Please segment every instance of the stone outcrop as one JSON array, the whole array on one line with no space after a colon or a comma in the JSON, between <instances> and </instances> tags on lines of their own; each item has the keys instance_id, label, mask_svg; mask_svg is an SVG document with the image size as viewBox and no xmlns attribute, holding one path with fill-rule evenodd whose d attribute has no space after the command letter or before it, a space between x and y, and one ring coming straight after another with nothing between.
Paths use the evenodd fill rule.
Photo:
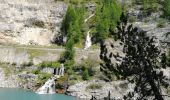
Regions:
<instances>
[{"instance_id":1,"label":"stone outcrop","mask_svg":"<svg viewBox=\"0 0 170 100\"><path fill-rule=\"evenodd\" d=\"M0 87L11 88L12 88L20 87L20 84L17 80L17 76L15 75L11 75L7 77L6 76L4 71L1 67L0 69Z\"/></svg>"},{"instance_id":2,"label":"stone outcrop","mask_svg":"<svg viewBox=\"0 0 170 100\"><path fill-rule=\"evenodd\" d=\"M170 36L166 36L165 34L169 32L170 32L170 24L167 19L164 19L161 17L163 12L161 11L154 12L150 12L147 16L144 16L142 8L142 5L134 5L133 7L129 7L127 11L128 11L128 14L130 18L128 19L132 18L134 21L132 22L133 26L139 27L140 28L145 31L147 31L147 35L151 37L152 36L156 37L156 42L162 47L160 48L165 47L169 47L170 40ZM127 6L128 5L132 5L132 0L125 0L124 1L126 1ZM159 24L163 25L161 26L163 27L159 27ZM119 0L121 1L122 1L122 0ZM160 6L161 8L161 5Z\"/></svg>"},{"instance_id":3,"label":"stone outcrop","mask_svg":"<svg viewBox=\"0 0 170 100\"><path fill-rule=\"evenodd\" d=\"M59 32L61 22L65 13L67 9L67 6L62 2L57 2L54 0L0 0L0 43L5 44L22 44L27 45L31 44L38 45L49 45L53 38L55 34Z\"/></svg>"},{"instance_id":4,"label":"stone outcrop","mask_svg":"<svg viewBox=\"0 0 170 100\"><path fill-rule=\"evenodd\" d=\"M157 38L157 42L159 43L166 42L170 42L170 36L166 37L165 33L166 34L168 32L170 32L170 27L169 29L170 25L168 22L165 27L161 28L157 27L158 23L156 22L147 22L149 23L141 22L135 22L134 25L135 26L139 27L145 31L147 31L147 33L149 36L153 36Z\"/></svg>"},{"instance_id":5,"label":"stone outcrop","mask_svg":"<svg viewBox=\"0 0 170 100\"><path fill-rule=\"evenodd\" d=\"M67 90L67 94L69 95L78 97L82 99L91 99L92 95L96 97L98 99L103 99L103 98L108 96L109 90L111 94L111 98L115 98L116 100L119 99L121 100L123 97L123 95L130 91L132 91L134 86L131 84L129 84L125 81L119 81L107 82L100 80L91 80L93 81L88 81L80 82L74 85L70 86ZM102 86L100 89L88 89L87 87L92 84L98 84Z\"/></svg>"},{"instance_id":6,"label":"stone outcrop","mask_svg":"<svg viewBox=\"0 0 170 100\"><path fill-rule=\"evenodd\" d=\"M0 62L5 63L15 64L17 65L28 64L30 62L36 65L43 62L44 61L55 61L60 57L60 53L62 52L61 50L53 49L45 49L47 48L42 49L38 48L39 49L35 48L16 47L0 46ZM38 52L37 54L35 53ZM34 55L31 54L33 53Z\"/></svg>"},{"instance_id":7,"label":"stone outcrop","mask_svg":"<svg viewBox=\"0 0 170 100\"><path fill-rule=\"evenodd\" d=\"M26 51L21 52L17 52L17 49L13 48L0 48L0 53L1 51L0 56L0 62L8 63L13 64L13 63L20 64L26 63L29 62L29 56Z\"/></svg>"}]
</instances>

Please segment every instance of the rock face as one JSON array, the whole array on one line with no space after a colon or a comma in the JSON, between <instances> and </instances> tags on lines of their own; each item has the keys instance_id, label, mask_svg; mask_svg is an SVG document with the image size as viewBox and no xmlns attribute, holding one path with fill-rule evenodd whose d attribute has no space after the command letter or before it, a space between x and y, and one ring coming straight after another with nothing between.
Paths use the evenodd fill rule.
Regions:
<instances>
[{"instance_id":1,"label":"rock face","mask_svg":"<svg viewBox=\"0 0 170 100\"><path fill-rule=\"evenodd\" d=\"M168 27L170 27L170 23L167 23L165 27L161 28L157 27L157 24L159 23L154 22L150 22L146 23L142 22L135 22L134 25L138 27L139 27L145 31L147 31L148 36L153 36L157 38L157 41L158 43L161 42L159 43L164 42L170 42L170 36L165 37L167 36L164 35L168 32L170 32L170 28Z\"/></svg>"},{"instance_id":2,"label":"rock face","mask_svg":"<svg viewBox=\"0 0 170 100\"><path fill-rule=\"evenodd\" d=\"M11 44L23 44L27 45L30 44L45 45L49 45L53 38L53 36L59 32L59 28L63 17L67 9L67 6L62 2L55 2L55 0L0 0L0 43Z\"/></svg>"},{"instance_id":3,"label":"rock face","mask_svg":"<svg viewBox=\"0 0 170 100\"><path fill-rule=\"evenodd\" d=\"M30 62L31 62L36 65L43 62L44 61L55 61L59 58L61 53L64 50L53 49L49 49L43 48L45 49L35 48L30 49L32 48L22 47L18 47L4 46L0 46L0 62L5 63L15 64L17 65L26 64ZM33 57L32 55L33 53Z\"/></svg>"},{"instance_id":4,"label":"rock face","mask_svg":"<svg viewBox=\"0 0 170 100\"><path fill-rule=\"evenodd\" d=\"M118 99L122 100L123 99L123 95L130 91L132 91L134 86L129 84L126 83L128 82L123 81L119 81L107 82L100 80L94 80L90 81L86 81L78 83L69 87L67 91L68 96L69 95L78 97L84 99L91 99L92 95L93 95L98 99L103 99L103 98L108 96L109 90L111 94L111 98L115 98L116 100ZM92 84L98 84L102 86L100 89L88 89L87 87Z\"/></svg>"},{"instance_id":5,"label":"rock face","mask_svg":"<svg viewBox=\"0 0 170 100\"><path fill-rule=\"evenodd\" d=\"M15 75L11 75L7 78L5 75L5 73L3 69L1 67L0 69L0 87L13 88L20 87L20 84L17 80L17 76Z\"/></svg>"},{"instance_id":6,"label":"rock face","mask_svg":"<svg viewBox=\"0 0 170 100\"><path fill-rule=\"evenodd\" d=\"M166 36L165 34L169 32L170 32L170 22L169 24L168 20L162 18L161 16L163 12L161 11L154 12L150 12L147 16L144 16L142 8L142 5L136 5L132 7L129 7L128 10L128 14L130 18L129 19L131 18L135 21L132 21L132 24L136 27L138 27L143 30L146 31L148 36L153 37L151 36L156 37L156 42L162 47L169 47L169 44L168 44L170 41L170 36ZM125 1L126 1L127 5L132 5L132 0L128 0L124 0ZM162 26L161 28L159 25L160 23ZM122 0L119 1L124 1ZM161 22L162 20L162 24Z\"/></svg>"},{"instance_id":7,"label":"rock face","mask_svg":"<svg viewBox=\"0 0 170 100\"><path fill-rule=\"evenodd\" d=\"M20 52L18 53L16 49L12 48L0 48L0 53L1 51L0 56L0 62L3 62L13 64L14 63L19 64L23 64L25 61L25 63L29 61L29 56L26 51Z\"/></svg>"},{"instance_id":8,"label":"rock face","mask_svg":"<svg viewBox=\"0 0 170 100\"><path fill-rule=\"evenodd\" d=\"M43 73L47 73L52 74L54 73L54 68L43 68L41 72Z\"/></svg>"}]
</instances>

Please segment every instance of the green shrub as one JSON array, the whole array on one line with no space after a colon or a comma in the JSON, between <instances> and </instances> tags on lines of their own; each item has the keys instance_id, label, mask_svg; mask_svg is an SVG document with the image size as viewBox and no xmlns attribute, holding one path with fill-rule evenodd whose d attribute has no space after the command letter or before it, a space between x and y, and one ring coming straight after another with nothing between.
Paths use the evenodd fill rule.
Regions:
<instances>
[{"instance_id":1,"label":"green shrub","mask_svg":"<svg viewBox=\"0 0 170 100\"><path fill-rule=\"evenodd\" d=\"M95 75L97 70L95 69L99 66L99 62L98 61L91 58L87 58L89 59L83 61L83 65L81 66L84 66L84 69L87 69L89 74L89 76L94 76ZM82 68L82 70L83 70L83 69Z\"/></svg>"},{"instance_id":2,"label":"green shrub","mask_svg":"<svg viewBox=\"0 0 170 100\"><path fill-rule=\"evenodd\" d=\"M69 75L73 75L74 73L75 72L71 69L68 69L67 67L67 74Z\"/></svg>"},{"instance_id":3,"label":"green shrub","mask_svg":"<svg viewBox=\"0 0 170 100\"><path fill-rule=\"evenodd\" d=\"M160 5L158 1L158 0L136 0L136 1L141 3L143 7L144 10L148 10L149 8L152 12L156 12L160 9Z\"/></svg>"},{"instance_id":4,"label":"green shrub","mask_svg":"<svg viewBox=\"0 0 170 100\"><path fill-rule=\"evenodd\" d=\"M67 41L66 46L66 50L73 50L74 43L75 43L73 38L71 38Z\"/></svg>"},{"instance_id":5,"label":"green shrub","mask_svg":"<svg viewBox=\"0 0 170 100\"><path fill-rule=\"evenodd\" d=\"M39 77L37 81L37 85L40 86L44 84L47 80L51 78L52 75L47 73L39 73L39 75L38 73Z\"/></svg>"},{"instance_id":6,"label":"green shrub","mask_svg":"<svg viewBox=\"0 0 170 100\"><path fill-rule=\"evenodd\" d=\"M82 79L85 80L89 80L89 74L87 68L84 72L83 70L83 74Z\"/></svg>"},{"instance_id":7,"label":"green shrub","mask_svg":"<svg viewBox=\"0 0 170 100\"><path fill-rule=\"evenodd\" d=\"M35 70L33 71L32 72L32 73L37 75L38 74L41 72L39 70Z\"/></svg>"},{"instance_id":8,"label":"green shrub","mask_svg":"<svg viewBox=\"0 0 170 100\"><path fill-rule=\"evenodd\" d=\"M102 85L101 84L97 84L93 83L94 84L90 84L90 85L86 87L86 89L90 89L94 90L97 89L101 89L102 87Z\"/></svg>"},{"instance_id":9,"label":"green shrub","mask_svg":"<svg viewBox=\"0 0 170 100\"><path fill-rule=\"evenodd\" d=\"M48 67L52 68L56 68L60 67L60 63L56 61L54 62L47 61L43 61L39 66L42 68L48 68Z\"/></svg>"},{"instance_id":10,"label":"green shrub","mask_svg":"<svg viewBox=\"0 0 170 100\"><path fill-rule=\"evenodd\" d=\"M32 22L32 26L33 25L37 27L44 28L45 26L44 22L39 20L36 20Z\"/></svg>"},{"instance_id":11,"label":"green shrub","mask_svg":"<svg viewBox=\"0 0 170 100\"><path fill-rule=\"evenodd\" d=\"M73 47L74 47L74 41L71 37L71 40L70 38L66 44L66 50L62 55L60 58L60 62L63 62L61 63L65 62L65 66L68 67L72 67L74 65L74 61L75 51Z\"/></svg>"},{"instance_id":12,"label":"green shrub","mask_svg":"<svg viewBox=\"0 0 170 100\"><path fill-rule=\"evenodd\" d=\"M158 21L157 27L160 28L164 28L166 25L166 21L162 19Z\"/></svg>"},{"instance_id":13,"label":"green shrub","mask_svg":"<svg viewBox=\"0 0 170 100\"><path fill-rule=\"evenodd\" d=\"M164 0L163 7L163 12L165 13L163 13L165 18L170 19L170 0Z\"/></svg>"},{"instance_id":14,"label":"green shrub","mask_svg":"<svg viewBox=\"0 0 170 100\"><path fill-rule=\"evenodd\" d=\"M130 20L128 21L132 23L136 21L136 17L134 16L130 16L128 20Z\"/></svg>"},{"instance_id":15,"label":"green shrub","mask_svg":"<svg viewBox=\"0 0 170 100\"><path fill-rule=\"evenodd\" d=\"M77 73L85 75L85 78L87 76L91 78L92 78L92 76L96 75L97 69L98 65L99 67L99 62L97 62L97 61L90 58L86 59L88 60L83 60L80 64L74 65L72 69L73 69L75 73L76 71ZM80 69L82 72L83 73L80 73Z\"/></svg>"},{"instance_id":16,"label":"green shrub","mask_svg":"<svg viewBox=\"0 0 170 100\"><path fill-rule=\"evenodd\" d=\"M33 62L31 61L27 62L24 62L21 66L25 67L30 66L34 65L33 64Z\"/></svg>"},{"instance_id":17,"label":"green shrub","mask_svg":"<svg viewBox=\"0 0 170 100\"><path fill-rule=\"evenodd\" d=\"M16 66L17 65L14 61L12 64L12 66Z\"/></svg>"},{"instance_id":18,"label":"green shrub","mask_svg":"<svg viewBox=\"0 0 170 100\"><path fill-rule=\"evenodd\" d=\"M42 78L42 80L46 80L50 78L51 76L51 74L43 73L42 74L41 80Z\"/></svg>"},{"instance_id":19,"label":"green shrub","mask_svg":"<svg viewBox=\"0 0 170 100\"><path fill-rule=\"evenodd\" d=\"M57 79L56 83L62 84L68 80L68 74L65 74L65 75Z\"/></svg>"},{"instance_id":20,"label":"green shrub","mask_svg":"<svg viewBox=\"0 0 170 100\"><path fill-rule=\"evenodd\" d=\"M52 67L52 62L44 61L43 61L40 65L41 68Z\"/></svg>"},{"instance_id":21,"label":"green shrub","mask_svg":"<svg viewBox=\"0 0 170 100\"><path fill-rule=\"evenodd\" d=\"M55 68L59 68L61 64L58 62L52 62L52 67Z\"/></svg>"},{"instance_id":22,"label":"green shrub","mask_svg":"<svg viewBox=\"0 0 170 100\"><path fill-rule=\"evenodd\" d=\"M65 65L66 69L72 69L73 66L75 62L74 60L67 60L64 65Z\"/></svg>"},{"instance_id":23,"label":"green shrub","mask_svg":"<svg viewBox=\"0 0 170 100\"><path fill-rule=\"evenodd\" d=\"M134 0L133 4L142 5L143 12L143 16L146 17L150 15L151 15L151 13L160 11L161 9L161 5L159 1L160 0Z\"/></svg>"}]
</instances>

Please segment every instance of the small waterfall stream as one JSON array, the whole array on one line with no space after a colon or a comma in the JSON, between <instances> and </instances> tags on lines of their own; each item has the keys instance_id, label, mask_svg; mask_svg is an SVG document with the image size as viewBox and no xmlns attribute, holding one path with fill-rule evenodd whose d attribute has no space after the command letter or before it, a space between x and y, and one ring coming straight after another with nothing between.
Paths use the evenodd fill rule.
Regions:
<instances>
[{"instance_id":1,"label":"small waterfall stream","mask_svg":"<svg viewBox=\"0 0 170 100\"><path fill-rule=\"evenodd\" d=\"M85 48L85 50L91 47L92 45L92 43L90 35L90 29L87 33L85 44L84 50ZM84 20L85 23L96 14L91 14L89 17Z\"/></svg>"},{"instance_id":2,"label":"small waterfall stream","mask_svg":"<svg viewBox=\"0 0 170 100\"><path fill-rule=\"evenodd\" d=\"M56 93L55 90L55 83L54 79L49 79L42 87L38 89L36 93L41 94L52 94Z\"/></svg>"},{"instance_id":3,"label":"small waterfall stream","mask_svg":"<svg viewBox=\"0 0 170 100\"><path fill-rule=\"evenodd\" d=\"M64 64L61 64L60 68L57 68L55 74L52 78L48 79L46 83L45 81L45 84L41 87L38 89L36 93L41 94L52 94L56 93L55 84L55 79L60 78L62 75L63 77L65 72L64 71L65 67L64 69Z\"/></svg>"},{"instance_id":4,"label":"small waterfall stream","mask_svg":"<svg viewBox=\"0 0 170 100\"><path fill-rule=\"evenodd\" d=\"M92 43L90 35L90 29L87 33L87 35L85 43L85 48L83 49L87 49L91 47Z\"/></svg>"}]
</instances>

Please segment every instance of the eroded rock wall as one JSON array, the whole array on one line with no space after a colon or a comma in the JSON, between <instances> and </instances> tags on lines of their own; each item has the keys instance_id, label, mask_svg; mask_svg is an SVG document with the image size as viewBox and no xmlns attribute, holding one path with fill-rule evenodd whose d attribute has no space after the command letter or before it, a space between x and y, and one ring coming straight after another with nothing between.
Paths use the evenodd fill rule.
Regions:
<instances>
[{"instance_id":1,"label":"eroded rock wall","mask_svg":"<svg viewBox=\"0 0 170 100\"><path fill-rule=\"evenodd\" d=\"M3 44L22 44L26 45L31 44L45 45L49 45L51 40L53 39L53 36L59 32L61 22L66 11L67 9L67 5L62 2L57 2L54 0L0 0L0 43Z\"/></svg>"}]
</instances>

